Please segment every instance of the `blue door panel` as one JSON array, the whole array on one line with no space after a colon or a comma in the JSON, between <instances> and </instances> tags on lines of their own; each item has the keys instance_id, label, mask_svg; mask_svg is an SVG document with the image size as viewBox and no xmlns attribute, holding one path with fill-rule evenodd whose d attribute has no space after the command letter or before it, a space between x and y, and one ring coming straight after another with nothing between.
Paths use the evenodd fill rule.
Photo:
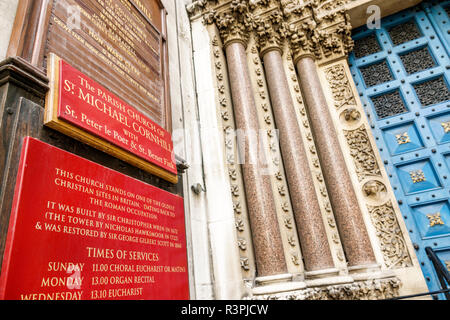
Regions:
<instances>
[{"instance_id":1,"label":"blue door panel","mask_svg":"<svg viewBox=\"0 0 450 320\"><path fill-rule=\"evenodd\" d=\"M391 156L397 155L417 150L424 148L424 144L419 134L416 126L414 122L408 122L395 126L382 129L383 135L385 142L389 149Z\"/></svg>"},{"instance_id":2,"label":"blue door panel","mask_svg":"<svg viewBox=\"0 0 450 320\"><path fill-rule=\"evenodd\" d=\"M405 194L409 195L417 193L422 193L426 191L430 191L442 188L439 178L434 167L432 159L422 159L424 160L415 161L405 164L396 166L396 172L399 178Z\"/></svg>"},{"instance_id":3,"label":"blue door panel","mask_svg":"<svg viewBox=\"0 0 450 320\"><path fill-rule=\"evenodd\" d=\"M412 211L414 219L421 235L422 239L430 239L434 237L446 236L450 235L450 210L448 201L442 201L438 202L434 202L413 207L412 206Z\"/></svg>"},{"instance_id":4,"label":"blue door panel","mask_svg":"<svg viewBox=\"0 0 450 320\"><path fill-rule=\"evenodd\" d=\"M355 48L349 58L352 73L376 141L411 239L415 246L418 258L430 291L440 290L435 271L425 252L425 247L431 246L445 265L450 261L450 105L450 62L448 49L450 45L450 19L450 1L440 2L426 1L419 6L383 19L380 29L371 30L364 27L354 31Z\"/></svg>"},{"instance_id":5,"label":"blue door panel","mask_svg":"<svg viewBox=\"0 0 450 320\"><path fill-rule=\"evenodd\" d=\"M450 142L450 113L442 113L442 114L430 117L428 117L428 125L431 131L436 144L444 144Z\"/></svg>"}]
</instances>

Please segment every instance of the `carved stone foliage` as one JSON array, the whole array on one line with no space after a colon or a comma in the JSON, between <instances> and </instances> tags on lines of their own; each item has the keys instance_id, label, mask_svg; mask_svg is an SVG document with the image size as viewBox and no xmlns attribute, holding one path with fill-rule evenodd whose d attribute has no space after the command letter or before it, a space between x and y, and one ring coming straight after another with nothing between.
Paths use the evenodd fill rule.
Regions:
<instances>
[{"instance_id":1,"label":"carved stone foliage","mask_svg":"<svg viewBox=\"0 0 450 320\"><path fill-rule=\"evenodd\" d=\"M186 6L186 11L187 11L189 15L193 16L197 14L202 12L206 8L208 1L209 0L197 0L195 1L194 1L190 4Z\"/></svg>"},{"instance_id":2,"label":"carved stone foliage","mask_svg":"<svg viewBox=\"0 0 450 320\"><path fill-rule=\"evenodd\" d=\"M363 281L340 285L312 288L290 292L266 295L259 295L246 299L259 300L370 300L387 299L397 297L399 294L399 289L401 285L401 281L397 278L390 278L386 279L380 279Z\"/></svg>"},{"instance_id":3,"label":"carved stone foliage","mask_svg":"<svg viewBox=\"0 0 450 320\"><path fill-rule=\"evenodd\" d=\"M348 144L350 148L350 153L353 158L356 169L356 171L359 181L361 181L367 176L381 176L381 172L377 162L377 160L371 145L365 126L364 125L359 128L355 130L348 131L344 130L344 134L347 140Z\"/></svg>"},{"instance_id":4,"label":"carved stone foliage","mask_svg":"<svg viewBox=\"0 0 450 320\"><path fill-rule=\"evenodd\" d=\"M252 22L252 27L255 32L256 37L259 48L261 53L271 48L281 48L283 40L287 37L287 26L284 20L284 18L280 10L276 9L263 16L255 16Z\"/></svg>"},{"instance_id":5,"label":"carved stone foliage","mask_svg":"<svg viewBox=\"0 0 450 320\"><path fill-rule=\"evenodd\" d=\"M381 249L385 263L387 268L400 268L412 266L412 262L410 257L399 225L391 201L390 201L385 204L380 206L368 206L369 211L373 224L376 229L377 233L376 233L381 245Z\"/></svg>"},{"instance_id":6,"label":"carved stone foliage","mask_svg":"<svg viewBox=\"0 0 450 320\"><path fill-rule=\"evenodd\" d=\"M332 91L337 113L340 112L340 124L344 126L342 131L346 139L358 179L361 185L362 196L367 207L370 218L380 245L380 249L386 268L391 269L409 267L413 265L402 231L398 222L396 212L389 197L386 180L382 173L376 154L369 137L367 124L361 117L362 113L347 77L344 65L338 64L323 70ZM345 106L342 111L338 109Z\"/></svg>"},{"instance_id":7,"label":"carved stone foliage","mask_svg":"<svg viewBox=\"0 0 450 320\"><path fill-rule=\"evenodd\" d=\"M248 42L249 32L255 32L259 39L259 44L262 49L273 46L279 46L284 36L289 39L295 60L304 55L312 55L319 59L326 59L346 55L353 47L353 41L351 37L351 27L349 18L344 9L347 0L330 0L326 1L320 0L302 1L292 0L288 1L284 0L198 0L187 6L187 10L191 17L196 17L203 14L203 21L207 24L215 23L220 32L224 45L226 45L232 41Z\"/></svg>"},{"instance_id":8,"label":"carved stone foliage","mask_svg":"<svg viewBox=\"0 0 450 320\"><path fill-rule=\"evenodd\" d=\"M331 88L336 108L338 109L344 106L349 105L356 105L356 101L351 87L348 78L342 65L337 65L330 68L326 70L326 76Z\"/></svg>"}]
</instances>

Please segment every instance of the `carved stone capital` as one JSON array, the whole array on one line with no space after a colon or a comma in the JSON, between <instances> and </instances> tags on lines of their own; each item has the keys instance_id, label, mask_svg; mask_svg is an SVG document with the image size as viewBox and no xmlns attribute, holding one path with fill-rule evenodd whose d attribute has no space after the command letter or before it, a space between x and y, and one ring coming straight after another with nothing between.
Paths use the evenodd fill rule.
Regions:
<instances>
[{"instance_id":1,"label":"carved stone capital","mask_svg":"<svg viewBox=\"0 0 450 320\"><path fill-rule=\"evenodd\" d=\"M351 38L351 30L350 19L345 9L345 5L349 0L312 0L308 1L288 0L198 0L187 6L187 10L193 20L203 15L203 21L207 24L215 23L219 30L224 46L236 41L246 44L250 33L254 31L260 51L264 54L268 50L276 49L281 50L284 38L289 38L295 64L303 56L310 56L325 62L346 56L353 49L353 42Z\"/></svg>"},{"instance_id":2,"label":"carved stone capital","mask_svg":"<svg viewBox=\"0 0 450 320\"><path fill-rule=\"evenodd\" d=\"M344 6L347 0L313 0L303 4L297 4L297 1L291 0L281 1L284 15L287 21L291 48L293 52L295 62L305 55L313 56L316 60L332 60L346 55L353 49L353 42L351 38L351 29L350 20L345 10Z\"/></svg>"},{"instance_id":3,"label":"carved stone capital","mask_svg":"<svg viewBox=\"0 0 450 320\"><path fill-rule=\"evenodd\" d=\"M319 59L326 60L332 60L339 59L347 55L353 48L354 43L351 37L351 32L352 28L350 24L348 19L348 15L344 14L341 18L343 18L342 20L335 24L321 28L317 32L317 36L319 40L319 47L320 53L318 51ZM326 25L327 23L321 23Z\"/></svg>"},{"instance_id":4,"label":"carved stone capital","mask_svg":"<svg viewBox=\"0 0 450 320\"><path fill-rule=\"evenodd\" d=\"M274 9L261 15L255 15L252 21L252 28L256 34L257 43L261 56L264 56L264 54L271 50L278 50L282 52L283 42L287 35L287 26L284 20L284 17L281 11L277 6Z\"/></svg>"},{"instance_id":5,"label":"carved stone capital","mask_svg":"<svg viewBox=\"0 0 450 320\"><path fill-rule=\"evenodd\" d=\"M352 27L350 23L350 18L346 11L345 5L349 0L328 0L326 1L320 1L321 3L316 6L314 10L315 14L315 18L319 26L318 31L318 36L320 40L321 54L321 59L327 60L328 59L341 58L349 53L353 48L353 41L351 37L351 33Z\"/></svg>"},{"instance_id":6,"label":"carved stone capital","mask_svg":"<svg viewBox=\"0 0 450 320\"><path fill-rule=\"evenodd\" d=\"M200 11L203 16L203 22L206 24L216 24L224 46L225 47L234 42L239 42L246 46L249 38L249 31L251 27L252 16L250 10L249 0L233 0L228 2L213 0L203 0L186 8L193 16Z\"/></svg>"},{"instance_id":7,"label":"carved stone capital","mask_svg":"<svg viewBox=\"0 0 450 320\"><path fill-rule=\"evenodd\" d=\"M316 57L318 39L316 34L317 24L314 18L313 1L310 1L304 4L300 4L299 1L289 0L280 1L287 26L287 35L294 59L294 64L296 64L300 58L307 56Z\"/></svg>"},{"instance_id":8,"label":"carved stone capital","mask_svg":"<svg viewBox=\"0 0 450 320\"><path fill-rule=\"evenodd\" d=\"M315 30L317 26L314 20L309 20L296 25L289 25L288 30L288 35L293 56L294 65L298 64L297 63L302 57L309 56L313 58L319 58L318 42L318 38Z\"/></svg>"}]
</instances>

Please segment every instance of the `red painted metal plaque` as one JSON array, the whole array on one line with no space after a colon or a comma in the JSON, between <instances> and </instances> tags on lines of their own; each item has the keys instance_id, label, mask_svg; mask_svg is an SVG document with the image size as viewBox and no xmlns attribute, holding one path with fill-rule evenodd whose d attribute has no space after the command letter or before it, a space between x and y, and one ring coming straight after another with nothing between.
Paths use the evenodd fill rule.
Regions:
<instances>
[{"instance_id":1,"label":"red painted metal plaque","mask_svg":"<svg viewBox=\"0 0 450 320\"><path fill-rule=\"evenodd\" d=\"M129 105L90 78L71 66L63 60L59 60L59 89L58 118L74 125L123 149L174 174L177 174L175 159L173 151L173 143L170 133L165 130L142 113Z\"/></svg>"},{"instance_id":2,"label":"red painted metal plaque","mask_svg":"<svg viewBox=\"0 0 450 320\"><path fill-rule=\"evenodd\" d=\"M34 139L27 137L24 141L0 280L0 298L18 300L102 300L119 299L134 300L143 299L150 300L189 299L183 199L177 196Z\"/></svg>"}]
</instances>

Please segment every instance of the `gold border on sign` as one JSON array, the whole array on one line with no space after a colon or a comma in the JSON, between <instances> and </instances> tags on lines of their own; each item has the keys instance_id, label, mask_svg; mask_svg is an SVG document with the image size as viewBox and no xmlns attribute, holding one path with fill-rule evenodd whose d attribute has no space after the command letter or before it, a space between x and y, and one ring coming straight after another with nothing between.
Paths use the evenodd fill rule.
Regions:
<instances>
[{"instance_id":1,"label":"gold border on sign","mask_svg":"<svg viewBox=\"0 0 450 320\"><path fill-rule=\"evenodd\" d=\"M46 96L45 108L44 125L62 133L88 145L126 162L147 172L175 184L178 182L178 176L167 171L143 159L112 144L60 119L58 119L59 85L59 69L61 58L51 52L47 64L47 71L50 81L50 89Z\"/></svg>"}]
</instances>

